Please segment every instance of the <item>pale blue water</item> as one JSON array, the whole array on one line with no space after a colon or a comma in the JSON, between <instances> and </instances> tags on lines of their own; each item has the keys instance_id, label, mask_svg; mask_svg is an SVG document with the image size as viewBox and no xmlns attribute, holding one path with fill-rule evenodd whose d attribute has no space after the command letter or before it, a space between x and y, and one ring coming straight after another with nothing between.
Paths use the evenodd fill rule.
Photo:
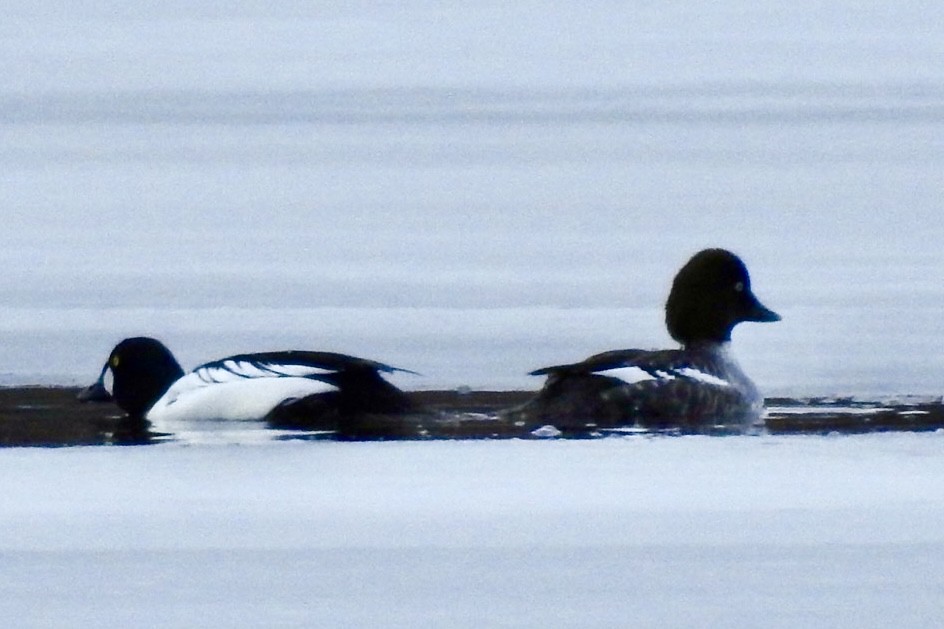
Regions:
<instances>
[{"instance_id":1,"label":"pale blue water","mask_svg":"<svg viewBox=\"0 0 944 629\"><path fill-rule=\"evenodd\" d=\"M743 326L735 333L735 353L766 394L940 394L942 387L944 93L942 8L924 3L831 5L729 2L698 8L685 4L474 3L319 4L319 10L271 12L266 3L158 4L12 2L0 9L0 269L0 384L83 383L94 378L110 347L125 335L146 334L163 338L188 367L232 352L292 348L329 349L377 358L425 374L397 380L405 387L538 387L527 370L619 347L668 346L660 309L675 270L700 247L725 245L745 257L761 300L784 316L780 324Z\"/></svg>"},{"instance_id":2,"label":"pale blue water","mask_svg":"<svg viewBox=\"0 0 944 629\"><path fill-rule=\"evenodd\" d=\"M165 340L187 366L233 352L295 347L347 351L424 372L397 380L405 387L537 387L527 370L617 347L668 345L660 310L675 269L702 246L729 246L747 259L759 297L785 317L782 323L744 326L735 333L735 353L766 394L941 395L944 153L944 4L918 1L571 2L327 1L289 7L267 1L4 0L0 10L0 384L91 382L113 343L130 334L152 334ZM287 443L233 447L6 449L0 459L7 488L0 511L6 580L0 579L0 614L30 626L202 625L209 610L217 626L625 625L804 626L933 626L941 579L939 434L901 434L844 438L764 437L477 443Z\"/></svg>"}]
</instances>

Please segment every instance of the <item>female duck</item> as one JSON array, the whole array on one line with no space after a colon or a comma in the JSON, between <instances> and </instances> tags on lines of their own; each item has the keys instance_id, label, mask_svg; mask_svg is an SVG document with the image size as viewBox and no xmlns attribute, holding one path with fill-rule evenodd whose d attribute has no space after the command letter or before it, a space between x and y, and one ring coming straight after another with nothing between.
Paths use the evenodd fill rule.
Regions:
<instances>
[{"instance_id":1,"label":"female duck","mask_svg":"<svg viewBox=\"0 0 944 629\"><path fill-rule=\"evenodd\" d=\"M729 351L732 329L741 321L771 322L780 320L780 316L762 305L752 292L747 268L737 255L722 249L708 249L698 253L685 264L675 277L666 305L666 324L670 335L683 346L679 349L648 351L639 349L617 350L598 354L578 363L537 369L531 375L548 375L545 386L531 401L507 414L509 419L531 426L551 424L564 431L634 425L650 428L678 427L694 429L717 425L748 425L760 418L763 412L763 398L754 384L737 365Z\"/></svg>"}]
</instances>

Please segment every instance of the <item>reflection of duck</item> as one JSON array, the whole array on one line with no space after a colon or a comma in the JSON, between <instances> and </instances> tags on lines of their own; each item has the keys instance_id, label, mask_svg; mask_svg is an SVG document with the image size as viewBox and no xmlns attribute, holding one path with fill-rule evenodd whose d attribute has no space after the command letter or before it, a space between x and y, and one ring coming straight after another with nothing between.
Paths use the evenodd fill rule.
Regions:
<instances>
[{"instance_id":1,"label":"reflection of duck","mask_svg":"<svg viewBox=\"0 0 944 629\"><path fill-rule=\"evenodd\" d=\"M406 395L381 377L381 373L405 371L376 362L340 354L324 352L290 351L242 354L203 364L186 375L172 354L161 342L148 336L124 339L112 350L97 382L79 395L84 400L111 398L134 420L149 422L153 431L160 433L177 433L193 422L220 421L262 421L285 428L334 429L342 422L367 414L395 414L412 410L412 405ZM106 375L112 375L111 392L106 388Z\"/></svg>"},{"instance_id":2,"label":"reflection of duck","mask_svg":"<svg viewBox=\"0 0 944 629\"><path fill-rule=\"evenodd\" d=\"M741 425L756 421L763 413L763 399L756 387L734 362L728 348L733 327L743 321L776 322L781 316L763 306L752 292L746 266L735 254L721 249L708 249L698 253L687 262L675 277L666 305L666 325L671 336L682 344L682 349L651 351L635 349L610 351L593 356L582 362L539 369L531 374L549 376L544 387L535 398L506 414L509 419L531 425L551 424L563 428L596 424L601 427L626 426L699 428L718 424Z\"/></svg>"}]
</instances>

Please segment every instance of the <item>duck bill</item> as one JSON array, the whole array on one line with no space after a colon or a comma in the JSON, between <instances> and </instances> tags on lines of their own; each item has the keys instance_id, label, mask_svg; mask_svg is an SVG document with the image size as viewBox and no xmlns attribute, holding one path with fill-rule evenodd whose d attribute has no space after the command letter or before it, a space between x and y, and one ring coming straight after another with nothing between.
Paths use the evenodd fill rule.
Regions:
<instances>
[{"instance_id":1,"label":"duck bill","mask_svg":"<svg viewBox=\"0 0 944 629\"><path fill-rule=\"evenodd\" d=\"M107 363L103 368L99 378L90 386L80 391L77 395L77 399L82 402L105 402L113 400L112 396L108 391L105 385L105 375L109 367Z\"/></svg>"},{"instance_id":2,"label":"duck bill","mask_svg":"<svg viewBox=\"0 0 944 629\"><path fill-rule=\"evenodd\" d=\"M752 302L744 315L743 320L753 322L775 322L781 320L781 316L775 312L769 309L757 300L757 298L752 296Z\"/></svg>"}]
</instances>

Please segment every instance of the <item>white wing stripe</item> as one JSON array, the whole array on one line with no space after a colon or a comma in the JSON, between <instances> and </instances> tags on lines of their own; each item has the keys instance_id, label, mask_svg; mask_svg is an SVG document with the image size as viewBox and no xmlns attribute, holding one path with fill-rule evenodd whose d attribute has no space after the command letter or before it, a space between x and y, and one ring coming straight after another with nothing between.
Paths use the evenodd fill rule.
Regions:
<instances>
[{"instance_id":1,"label":"white wing stripe","mask_svg":"<svg viewBox=\"0 0 944 629\"><path fill-rule=\"evenodd\" d=\"M603 371L594 372L599 375L617 379L629 384L636 384L643 381L656 380L656 377L643 369L635 366L608 369Z\"/></svg>"},{"instance_id":2,"label":"white wing stripe","mask_svg":"<svg viewBox=\"0 0 944 629\"><path fill-rule=\"evenodd\" d=\"M728 381L711 374L689 367L688 367L677 370L677 373L681 376L707 384L722 387L730 387L732 384Z\"/></svg>"},{"instance_id":3,"label":"white wing stripe","mask_svg":"<svg viewBox=\"0 0 944 629\"><path fill-rule=\"evenodd\" d=\"M667 382L679 378L683 378L709 385L721 387L731 387L731 383L724 379L691 367L665 370L656 370L652 373L638 366L625 366L593 372L597 375L614 378L622 381L627 384L634 385L642 382L651 381Z\"/></svg>"},{"instance_id":4,"label":"white wing stripe","mask_svg":"<svg viewBox=\"0 0 944 629\"><path fill-rule=\"evenodd\" d=\"M226 360L220 365L210 367L204 366L199 368L193 372L203 383L210 384L249 379L262 378L297 377L305 377L332 374L337 371L312 366L302 365L267 363L256 363L248 361L240 361Z\"/></svg>"}]
</instances>

